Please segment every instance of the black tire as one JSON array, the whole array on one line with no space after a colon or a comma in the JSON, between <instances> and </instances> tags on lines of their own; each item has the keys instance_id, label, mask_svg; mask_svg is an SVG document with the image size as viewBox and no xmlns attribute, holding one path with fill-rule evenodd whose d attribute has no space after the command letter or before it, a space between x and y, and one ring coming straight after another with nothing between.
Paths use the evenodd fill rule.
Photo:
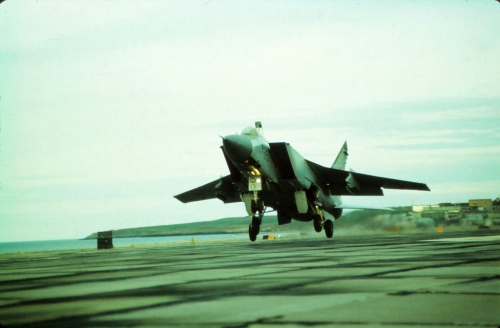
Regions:
<instances>
[{"instance_id":1,"label":"black tire","mask_svg":"<svg viewBox=\"0 0 500 328\"><path fill-rule=\"evenodd\" d=\"M330 220L326 220L324 225L325 233L327 238L332 238L333 236L334 229L333 222Z\"/></svg>"},{"instance_id":2,"label":"black tire","mask_svg":"<svg viewBox=\"0 0 500 328\"><path fill-rule=\"evenodd\" d=\"M254 234L257 235L260 233L260 226L261 222L258 218L254 216L252 219L251 227L253 231Z\"/></svg>"},{"instance_id":3,"label":"black tire","mask_svg":"<svg viewBox=\"0 0 500 328\"><path fill-rule=\"evenodd\" d=\"M321 216L318 214L317 213L314 217L313 221L314 225L314 230L319 233L320 232L322 231Z\"/></svg>"},{"instance_id":4,"label":"black tire","mask_svg":"<svg viewBox=\"0 0 500 328\"><path fill-rule=\"evenodd\" d=\"M252 225L249 225L249 237L250 241L255 242L256 238L256 234L254 234L252 227Z\"/></svg>"}]
</instances>

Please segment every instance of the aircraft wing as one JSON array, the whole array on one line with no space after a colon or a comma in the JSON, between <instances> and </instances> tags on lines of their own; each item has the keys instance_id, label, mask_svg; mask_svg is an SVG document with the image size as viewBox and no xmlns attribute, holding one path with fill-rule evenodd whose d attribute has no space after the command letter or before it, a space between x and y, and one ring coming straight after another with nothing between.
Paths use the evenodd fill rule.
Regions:
<instances>
[{"instance_id":1,"label":"aircraft wing","mask_svg":"<svg viewBox=\"0 0 500 328\"><path fill-rule=\"evenodd\" d=\"M218 198L225 203L241 202L237 188L234 185L230 175L226 176L191 190L174 196L175 198L184 203Z\"/></svg>"},{"instance_id":2,"label":"aircraft wing","mask_svg":"<svg viewBox=\"0 0 500 328\"><path fill-rule=\"evenodd\" d=\"M416 190L431 191L426 184L400 180L374 176L353 172L324 167L311 161L307 161L309 166L319 179L318 186L326 186L332 195L348 195L371 196L383 195L382 188L387 189Z\"/></svg>"}]
</instances>

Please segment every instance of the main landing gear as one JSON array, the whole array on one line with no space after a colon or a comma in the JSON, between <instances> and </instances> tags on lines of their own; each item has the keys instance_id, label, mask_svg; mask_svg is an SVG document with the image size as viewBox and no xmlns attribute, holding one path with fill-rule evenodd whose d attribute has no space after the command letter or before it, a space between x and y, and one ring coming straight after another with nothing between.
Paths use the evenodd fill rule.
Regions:
<instances>
[{"instance_id":1,"label":"main landing gear","mask_svg":"<svg viewBox=\"0 0 500 328\"><path fill-rule=\"evenodd\" d=\"M327 238L331 238L333 237L334 227L333 223L330 219L326 220L323 227L324 227L325 233Z\"/></svg>"},{"instance_id":2,"label":"main landing gear","mask_svg":"<svg viewBox=\"0 0 500 328\"><path fill-rule=\"evenodd\" d=\"M317 210L318 213L314 215L313 222L315 231L319 233L320 232L324 229L325 230L325 234L327 238L332 238L334 230L334 226L332 221L328 219L329 220L325 220L322 214L318 208Z\"/></svg>"},{"instance_id":3,"label":"main landing gear","mask_svg":"<svg viewBox=\"0 0 500 328\"><path fill-rule=\"evenodd\" d=\"M249 239L253 242L256 240L257 236L260 232L260 227L264 213L264 206L262 201L258 196L257 192L254 192L254 196L251 202L251 206L252 216L251 224L249 226Z\"/></svg>"}]
</instances>

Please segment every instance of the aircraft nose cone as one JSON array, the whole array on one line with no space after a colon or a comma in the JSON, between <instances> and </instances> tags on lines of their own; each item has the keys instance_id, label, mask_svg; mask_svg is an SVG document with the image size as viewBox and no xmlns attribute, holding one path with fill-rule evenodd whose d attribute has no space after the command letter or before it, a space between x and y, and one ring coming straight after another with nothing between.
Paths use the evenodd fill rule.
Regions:
<instances>
[{"instance_id":1,"label":"aircraft nose cone","mask_svg":"<svg viewBox=\"0 0 500 328\"><path fill-rule=\"evenodd\" d=\"M251 157L252 149L252 144L248 137L240 135L230 135L223 138L223 148L229 158L236 164L242 164Z\"/></svg>"}]
</instances>

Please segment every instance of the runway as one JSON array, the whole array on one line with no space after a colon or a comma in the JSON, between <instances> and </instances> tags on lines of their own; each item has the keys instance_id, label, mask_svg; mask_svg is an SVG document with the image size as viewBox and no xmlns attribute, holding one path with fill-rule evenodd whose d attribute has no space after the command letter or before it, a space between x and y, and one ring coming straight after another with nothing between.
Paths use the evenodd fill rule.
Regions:
<instances>
[{"instance_id":1,"label":"runway","mask_svg":"<svg viewBox=\"0 0 500 328\"><path fill-rule=\"evenodd\" d=\"M245 240L182 243L101 250L63 251L0 255L0 324L6 327L279 327L480 327L499 327L500 320L500 230L462 233L377 235L350 237L345 236L329 240L317 237L259 240L255 244Z\"/></svg>"}]
</instances>

